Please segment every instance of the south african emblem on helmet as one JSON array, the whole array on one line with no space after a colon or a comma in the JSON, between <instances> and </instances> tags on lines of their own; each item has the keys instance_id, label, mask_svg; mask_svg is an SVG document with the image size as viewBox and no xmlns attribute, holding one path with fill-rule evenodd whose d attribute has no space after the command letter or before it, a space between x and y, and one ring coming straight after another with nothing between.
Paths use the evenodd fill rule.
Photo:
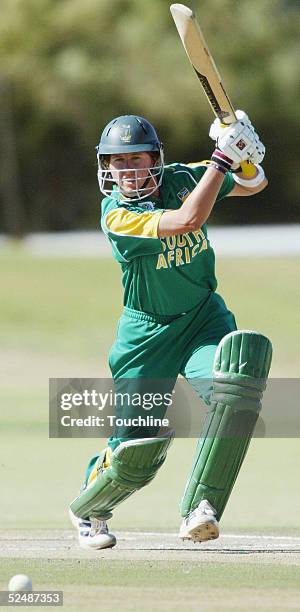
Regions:
<instances>
[{"instance_id":1,"label":"south african emblem on helmet","mask_svg":"<svg viewBox=\"0 0 300 612\"><path fill-rule=\"evenodd\" d=\"M130 125L124 125L121 127L125 130L124 131L120 136L120 140L122 140L122 142L129 143L131 140L131 136Z\"/></svg>"}]
</instances>

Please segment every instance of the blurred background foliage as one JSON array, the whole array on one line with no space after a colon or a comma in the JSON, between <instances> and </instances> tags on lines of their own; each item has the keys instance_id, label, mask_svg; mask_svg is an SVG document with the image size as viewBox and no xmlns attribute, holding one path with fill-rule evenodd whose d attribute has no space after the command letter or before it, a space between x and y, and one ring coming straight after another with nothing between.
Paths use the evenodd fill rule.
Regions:
<instances>
[{"instance_id":1,"label":"blurred background foliage","mask_svg":"<svg viewBox=\"0 0 300 612\"><path fill-rule=\"evenodd\" d=\"M156 127L165 145L167 161L193 161L209 157L213 146L206 133L213 116L183 50L169 11L170 1L160 0L1 0L0 43L0 80L1 232L21 235L29 231L66 230L97 227L100 200L96 177L95 147L105 124L114 116L130 113L146 116ZM216 209L212 220L216 223L292 222L299 220L300 205L297 201L299 153L296 132L299 113L299 78L297 83L299 56L299 14L296 0L218 0L194 1L187 3L195 10L234 104L248 112L266 144L267 153L264 165L270 181L269 189L246 205L234 199Z\"/></svg>"}]
</instances>

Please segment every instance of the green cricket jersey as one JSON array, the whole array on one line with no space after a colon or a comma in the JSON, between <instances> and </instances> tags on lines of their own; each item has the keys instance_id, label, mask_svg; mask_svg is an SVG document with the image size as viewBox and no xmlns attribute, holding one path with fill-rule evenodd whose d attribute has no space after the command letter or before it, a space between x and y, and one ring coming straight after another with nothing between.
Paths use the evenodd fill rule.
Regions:
<instances>
[{"instance_id":1,"label":"green cricket jersey","mask_svg":"<svg viewBox=\"0 0 300 612\"><path fill-rule=\"evenodd\" d=\"M206 170L207 164L203 163L187 165L177 163L166 166L160 191L160 198L151 197L131 203L125 202L115 197L106 197L102 202L102 212L101 225L111 244L114 257L121 265L123 275L124 297L124 305L136 310L159 315L176 315L190 310L202 301L206 300L210 292L216 290L215 263L214 252L208 240L206 224L202 226L199 230L165 238L158 238L157 231L159 220L164 210L178 209L190 192L194 189ZM232 190L235 183L231 173L227 173L218 196L217 201L223 198Z\"/></svg>"}]
</instances>

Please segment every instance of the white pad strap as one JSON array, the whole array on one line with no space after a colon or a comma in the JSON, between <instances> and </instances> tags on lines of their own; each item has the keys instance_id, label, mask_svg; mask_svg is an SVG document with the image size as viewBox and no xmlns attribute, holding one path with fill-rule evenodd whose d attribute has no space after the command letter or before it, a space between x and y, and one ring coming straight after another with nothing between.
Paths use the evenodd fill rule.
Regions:
<instances>
[{"instance_id":1,"label":"white pad strap","mask_svg":"<svg viewBox=\"0 0 300 612\"><path fill-rule=\"evenodd\" d=\"M257 173L253 178L249 179L245 179L239 176L235 173L233 173L233 177L236 183L237 183L242 186L252 188L256 187L262 183L265 178L265 174L263 169L259 164L255 164L256 170L257 168Z\"/></svg>"}]
</instances>

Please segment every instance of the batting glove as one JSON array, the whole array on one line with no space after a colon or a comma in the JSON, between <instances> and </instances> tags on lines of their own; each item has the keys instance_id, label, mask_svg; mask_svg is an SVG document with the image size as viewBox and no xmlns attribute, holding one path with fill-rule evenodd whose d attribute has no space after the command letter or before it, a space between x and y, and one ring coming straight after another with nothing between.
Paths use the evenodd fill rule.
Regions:
<instances>
[{"instance_id":1,"label":"batting glove","mask_svg":"<svg viewBox=\"0 0 300 612\"><path fill-rule=\"evenodd\" d=\"M215 141L219 138L218 137L222 135L224 128L225 124L221 122L218 118L216 118L210 127L209 135L211 139ZM238 120L246 126L253 127L251 122L248 116L244 111L240 110L235 110L235 114Z\"/></svg>"},{"instance_id":2,"label":"batting glove","mask_svg":"<svg viewBox=\"0 0 300 612\"><path fill-rule=\"evenodd\" d=\"M263 144L260 140L252 125L246 124L242 121L239 120L234 123L226 127L221 128L216 140L217 148L235 163L240 163L243 161L249 160L253 163L261 163L264 157L265 152L265 148Z\"/></svg>"}]
</instances>

